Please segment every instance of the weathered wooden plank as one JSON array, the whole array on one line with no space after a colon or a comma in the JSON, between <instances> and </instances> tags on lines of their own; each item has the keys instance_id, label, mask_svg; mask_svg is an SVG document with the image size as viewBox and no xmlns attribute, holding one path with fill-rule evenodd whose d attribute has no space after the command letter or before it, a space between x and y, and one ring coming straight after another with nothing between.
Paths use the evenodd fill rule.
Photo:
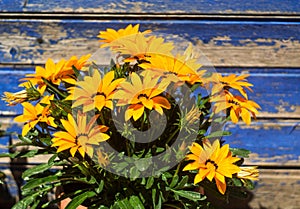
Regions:
<instances>
[{"instance_id":1,"label":"weathered wooden plank","mask_svg":"<svg viewBox=\"0 0 300 209\"><path fill-rule=\"evenodd\" d=\"M298 0L283 1L279 0L268 1L264 0L260 0L244 2L237 0L232 0L228 1L224 0L215 1L205 0L200 0L196 1L188 0L183 1L179 0L156 1L156 0L139 1L123 0L119 1L113 0L85 0L69 1L65 0L55 1L47 1L47 2L40 0L0 0L0 10L4 12L58 12L95 13L138 13L142 14L151 13L180 14L184 13L191 14L205 14L209 13L218 14L277 14L300 14L300 5Z\"/></svg>"},{"instance_id":2,"label":"weathered wooden plank","mask_svg":"<svg viewBox=\"0 0 300 209\"><path fill-rule=\"evenodd\" d=\"M260 118L291 118L300 119L300 102L299 98L300 94L300 85L298 85L300 81L300 69L264 68L216 68L215 71L223 74L234 73L249 73L250 77L247 79L254 85L253 92L249 92L249 98L260 104L261 108L261 113L257 116ZM25 77L25 73L34 72L34 67L2 67L0 69L1 82L0 89L0 93L6 91L15 92L21 90L18 86L19 82L18 80ZM21 106L19 105L12 107L6 106L4 101L0 100L0 114L5 116L18 114L22 112Z\"/></svg>"},{"instance_id":3,"label":"weathered wooden plank","mask_svg":"<svg viewBox=\"0 0 300 209\"><path fill-rule=\"evenodd\" d=\"M218 67L222 66L263 67L300 67L300 22L266 22L256 21L252 22L246 21L225 21L177 20L143 20L139 21L101 20L86 21L81 20L0 20L0 63L27 64L38 64L45 63L46 59L50 57L56 59L64 58L73 55L81 55L89 53L94 53L99 47L99 43L97 39L98 32L107 28L123 28L130 23L134 24L141 23L141 30L151 29L158 34L163 34L169 40L175 41L178 47L187 46L187 41L192 41L207 57L213 65Z\"/></svg>"},{"instance_id":4,"label":"weathered wooden plank","mask_svg":"<svg viewBox=\"0 0 300 209\"><path fill-rule=\"evenodd\" d=\"M232 147L243 148L250 150L252 153L249 159L245 163L254 165L277 166L291 166L300 165L300 143L299 139L300 133L300 124L299 120L291 121L280 121L262 120L254 122L249 126L242 123L236 125L232 124L228 124L225 129L232 132L232 135L224 138Z\"/></svg>"},{"instance_id":5,"label":"weathered wooden plank","mask_svg":"<svg viewBox=\"0 0 300 209\"><path fill-rule=\"evenodd\" d=\"M272 169L266 170L268 169L260 169L260 180L257 182L256 187L253 191L253 198L248 205L253 209L300 209L300 174L299 169L291 170L293 169L280 170Z\"/></svg>"}]
</instances>

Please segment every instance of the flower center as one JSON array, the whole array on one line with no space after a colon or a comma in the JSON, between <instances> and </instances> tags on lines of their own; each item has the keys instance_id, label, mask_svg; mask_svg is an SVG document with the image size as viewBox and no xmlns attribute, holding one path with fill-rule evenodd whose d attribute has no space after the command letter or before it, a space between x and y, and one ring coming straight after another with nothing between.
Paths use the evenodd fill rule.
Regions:
<instances>
[{"instance_id":1,"label":"flower center","mask_svg":"<svg viewBox=\"0 0 300 209\"><path fill-rule=\"evenodd\" d=\"M164 72L164 75L168 75L173 74L177 76L178 74L178 73L170 71L166 72Z\"/></svg>"},{"instance_id":2,"label":"flower center","mask_svg":"<svg viewBox=\"0 0 300 209\"><path fill-rule=\"evenodd\" d=\"M139 94L137 98L139 99L143 97L147 98L145 99L149 99L149 98L146 94Z\"/></svg>"},{"instance_id":3,"label":"flower center","mask_svg":"<svg viewBox=\"0 0 300 209\"><path fill-rule=\"evenodd\" d=\"M206 159L205 165L209 164L208 163L212 164L215 168L216 170L218 167L217 163L216 163L213 161L209 159L207 161Z\"/></svg>"},{"instance_id":4,"label":"flower center","mask_svg":"<svg viewBox=\"0 0 300 209\"><path fill-rule=\"evenodd\" d=\"M93 93L91 97L93 98L94 97L97 95L102 95L106 100L106 94L102 92L98 92L94 94Z\"/></svg>"},{"instance_id":5,"label":"flower center","mask_svg":"<svg viewBox=\"0 0 300 209\"><path fill-rule=\"evenodd\" d=\"M86 133L80 133L76 136L75 141L75 143L78 144L78 141L80 145L85 144L88 139L88 134Z\"/></svg>"},{"instance_id":6,"label":"flower center","mask_svg":"<svg viewBox=\"0 0 300 209\"><path fill-rule=\"evenodd\" d=\"M241 104L239 102L232 100L228 100L228 103L231 103L239 106Z\"/></svg>"}]
</instances>

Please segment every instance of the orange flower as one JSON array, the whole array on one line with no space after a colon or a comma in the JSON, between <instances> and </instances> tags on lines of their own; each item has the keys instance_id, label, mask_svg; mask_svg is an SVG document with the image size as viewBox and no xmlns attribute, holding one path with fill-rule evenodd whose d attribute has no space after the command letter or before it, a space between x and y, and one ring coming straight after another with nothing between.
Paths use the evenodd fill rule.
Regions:
<instances>
[{"instance_id":1,"label":"orange flower","mask_svg":"<svg viewBox=\"0 0 300 209\"><path fill-rule=\"evenodd\" d=\"M26 87L28 87L28 82L30 82L32 86L33 85L38 85L37 90L43 95L46 89L47 85L44 80L44 79L50 82L51 84L58 85L63 81L69 83L74 84L76 83L76 79L74 76L74 72L72 68L73 64L78 70L81 69L88 59L89 59L90 55L84 55L86 56L82 56L78 61L76 56L71 57L71 59L67 61L63 59L61 59L56 65L52 59L48 59L45 65L45 68L38 66L37 66L34 74L28 74L27 73L26 78L20 79L23 81L28 81L21 84L19 85Z\"/></svg>"},{"instance_id":2,"label":"orange flower","mask_svg":"<svg viewBox=\"0 0 300 209\"><path fill-rule=\"evenodd\" d=\"M100 112L104 106L108 108L111 109L113 108L112 98L116 88L124 79L118 79L114 80L114 71L111 71L105 74L102 80L99 71L95 71L93 76L85 76L83 81L79 81L76 83L76 87L69 88L70 95L65 100L74 100L72 107L76 107L82 105L83 105L83 112L87 112L92 110L96 107Z\"/></svg>"},{"instance_id":3,"label":"orange flower","mask_svg":"<svg viewBox=\"0 0 300 209\"><path fill-rule=\"evenodd\" d=\"M220 94L216 96L211 99L211 102L216 102L215 105L215 112L217 113L226 109L230 109L230 117L233 123L237 123L240 117L241 117L244 122L248 125L252 124L251 123L251 117L256 118L257 113L258 115L258 110L256 109L260 109L260 106L252 100L248 100L242 97L237 95L233 95L229 92L224 90L225 94L225 95Z\"/></svg>"},{"instance_id":4,"label":"orange flower","mask_svg":"<svg viewBox=\"0 0 300 209\"><path fill-rule=\"evenodd\" d=\"M171 106L168 100L162 96L158 96L163 93L166 88L168 83L164 82L163 81L159 83L159 78L152 79L150 72L144 76L143 81L135 72L130 75L131 82L124 82L120 83L120 89L116 91L115 96L114 94L114 99L118 99L117 105L120 106L130 104L126 111L125 116L125 120L129 120L132 116L135 121L143 115L145 107L150 110L154 109L161 114L163 114L163 108L170 109Z\"/></svg>"},{"instance_id":5,"label":"orange flower","mask_svg":"<svg viewBox=\"0 0 300 209\"><path fill-rule=\"evenodd\" d=\"M143 32L140 32L139 29L139 24L133 26L130 24L124 29L120 29L117 31L113 29L110 29L110 28L105 31L100 31L99 35L97 36L101 39L103 39L99 42L110 43L119 39L121 39L124 37L133 35L141 33L142 34L146 34L151 32L151 30L147 30ZM115 47L108 44L102 44L101 47L102 48L109 46L113 48Z\"/></svg>"},{"instance_id":6,"label":"orange flower","mask_svg":"<svg viewBox=\"0 0 300 209\"><path fill-rule=\"evenodd\" d=\"M247 82L246 78L250 75L246 74L244 74L239 76L234 74L230 74L229 76L223 76L220 74L216 74L211 78L214 78L214 80L213 80L215 83L213 87L212 92L213 95L220 92L221 91L225 90L229 90L230 88L238 90L242 96L243 96L247 99L248 99L247 94L245 90L245 88L249 90L250 91L252 91L250 87L253 86L251 83Z\"/></svg>"},{"instance_id":7,"label":"orange flower","mask_svg":"<svg viewBox=\"0 0 300 209\"><path fill-rule=\"evenodd\" d=\"M79 58L79 60L76 56L72 56L68 61L67 60L64 67L60 73L60 77L61 77L63 81L71 84L75 84L77 81L77 79L74 74L73 66L78 70L85 71L88 69L84 67L87 63L88 59L92 56L89 54L88 54Z\"/></svg>"},{"instance_id":8,"label":"orange flower","mask_svg":"<svg viewBox=\"0 0 300 209\"><path fill-rule=\"evenodd\" d=\"M176 83L177 82L181 81L185 82L186 81L192 84L196 83L197 82L202 82L201 78L205 72L204 70L200 71L198 70L202 65L195 62L196 60L193 59L185 60L185 56L180 56L178 55L175 57L167 55L153 55L153 54L145 59L149 62L144 62L138 65L143 68L143 69L155 71L158 75L162 76Z\"/></svg>"},{"instance_id":9,"label":"orange flower","mask_svg":"<svg viewBox=\"0 0 300 209\"><path fill-rule=\"evenodd\" d=\"M41 94L43 95L45 91L47 86L43 79L45 79L58 86L61 82L60 73L62 70L66 62L64 59L61 59L56 65L52 59L48 59L46 63L45 68L38 66L36 68L35 74L27 74L26 77L28 77L20 80L25 80L30 82L33 85L38 85L37 89L38 89ZM29 84L26 82L21 84L21 86L25 86L25 87Z\"/></svg>"},{"instance_id":10,"label":"orange flower","mask_svg":"<svg viewBox=\"0 0 300 209\"><path fill-rule=\"evenodd\" d=\"M231 152L229 150L229 144L220 147L220 141L216 139L212 145L207 141L203 146L203 147L196 143L194 143L190 148L192 154L188 154L186 157L187 160L194 160L183 168L184 171L191 170L199 170L194 179L194 185L200 182L206 178L211 181L214 179L216 183L218 189L220 193L224 194L226 190L226 181L225 177L232 178L232 175L240 172L240 168L237 165L233 164L241 159L237 157L233 157Z\"/></svg>"},{"instance_id":11,"label":"orange flower","mask_svg":"<svg viewBox=\"0 0 300 209\"><path fill-rule=\"evenodd\" d=\"M37 123L42 122L54 127L58 127L57 126L54 122L54 118L50 115L50 100L53 100L54 96L55 95L50 95L52 96L46 96L35 106L28 102L23 102L22 104L24 108L24 111L22 115L17 116L14 120L17 122L26 122L22 130L22 136L25 136L31 129L35 127ZM44 105L46 104L47 106Z\"/></svg>"},{"instance_id":12,"label":"orange flower","mask_svg":"<svg viewBox=\"0 0 300 209\"><path fill-rule=\"evenodd\" d=\"M68 114L68 120L60 119L61 122L66 131L60 131L53 134L54 138L52 138L52 143L53 141L52 147L58 146L57 153L65 150L70 149L70 154L74 157L77 150L83 158L86 152L92 158L94 150L93 145L97 145L102 142L110 138L108 134L102 133L107 131L108 127L101 125L94 125L99 115L95 115L95 116L88 120L87 115L78 111L77 116L77 120L74 119L71 114Z\"/></svg>"}]
</instances>

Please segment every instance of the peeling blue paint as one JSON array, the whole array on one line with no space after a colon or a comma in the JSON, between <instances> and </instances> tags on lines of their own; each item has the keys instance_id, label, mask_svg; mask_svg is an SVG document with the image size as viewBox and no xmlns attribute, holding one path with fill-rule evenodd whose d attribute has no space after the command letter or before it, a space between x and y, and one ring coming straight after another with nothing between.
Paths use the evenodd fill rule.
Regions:
<instances>
[{"instance_id":1,"label":"peeling blue paint","mask_svg":"<svg viewBox=\"0 0 300 209\"><path fill-rule=\"evenodd\" d=\"M40 11L51 12L64 11L64 9L75 11L78 9L87 9L91 12L93 8L101 8L105 12L125 13L129 12L148 13L175 13L194 13L198 14L205 13L205 14L210 13L220 14L225 13L261 13L265 12L272 13L290 13L294 14L300 12L300 6L298 0L283 1L277 0L270 1L260 0L244 2L239 0L232 0L228 1L224 0L198 0L196 4L194 0L187 0L183 1L179 0L170 0L164 1L150 0L144 1L128 0L125 2L114 0L79 0L75 1L61 0L53 0L46 3L42 0L30 0L25 6L23 0L2 0L0 3L0 7L2 11L19 12L29 11L32 12ZM139 10L136 9L135 5L138 5Z\"/></svg>"},{"instance_id":2,"label":"peeling blue paint","mask_svg":"<svg viewBox=\"0 0 300 209\"><path fill-rule=\"evenodd\" d=\"M141 24L141 30L152 29L157 34L162 35L164 34L169 37L178 36L194 43L198 41L208 45L211 42L217 46L239 46L246 47L250 44L260 46L274 46L274 51L279 48L288 47L284 44L275 47L276 41L281 42L284 40L294 41L300 43L300 22L265 22L233 21L226 22L218 21L204 21L197 20L193 21L181 20L144 20L128 21L112 20L108 22L104 20L94 21L72 20L62 20L58 22L52 23L35 20L0 20L0 36L19 36L21 34L29 39L42 39L48 44L55 45L64 40L78 39L87 40L98 40L97 36L100 30L106 30L106 28L112 28L116 29L123 28L129 24ZM20 49L20 57L9 56L3 56L8 52L4 51L2 46L0 49L0 63L22 62L22 60L34 60L41 54L36 54L34 50L37 45L43 49L47 50L47 46L33 41L29 50ZM51 28L53 30L43 30L44 27ZM12 41L10 47L17 47ZM52 37L55 33L59 35L55 38ZM50 39L46 40L47 35L51 37ZM12 60L14 58L18 60Z\"/></svg>"},{"instance_id":3,"label":"peeling blue paint","mask_svg":"<svg viewBox=\"0 0 300 209\"><path fill-rule=\"evenodd\" d=\"M267 158L266 162L275 162L282 163L293 160L298 160L300 155L300 142L299 138L300 132L300 126L295 123L289 122L263 121L265 122L253 122L250 127L243 124L233 125L234 124L227 125L226 129L231 131L233 135L222 138L233 147L241 148L242 147L249 150L253 153L257 154L262 158ZM295 130L292 133L291 130L296 126Z\"/></svg>"}]
</instances>

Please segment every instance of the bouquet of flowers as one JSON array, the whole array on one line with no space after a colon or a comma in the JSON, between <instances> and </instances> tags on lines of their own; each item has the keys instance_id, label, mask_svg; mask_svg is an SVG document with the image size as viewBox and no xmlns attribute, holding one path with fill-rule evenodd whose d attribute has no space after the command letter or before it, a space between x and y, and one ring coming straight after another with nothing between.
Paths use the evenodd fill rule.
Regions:
<instances>
[{"instance_id":1,"label":"bouquet of flowers","mask_svg":"<svg viewBox=\"0 0 300 209\"><path fill-rule=\"evenodd\" d=\"M247 93L252 85L246 80L249 75L222 75L212 70L208 70L199 62L201 54L190 43L182 54L174 47L175 43L154 35L151 30L139 31L139 25L128 25L125 29L100 31L100 52L78 58L74 56L67 60L62 59L56 63L52 59L48 59L44 67L37 66L35 72L22 79L20 85L24 90L16 93L5 92L3 98L10 105L22 104L24 112L13 120L24 124L19 140L14 146L30 146L34 149L6 155L12 157L34 157L40 155L49 155L48 161L30 168L23 173L25 183L22 188L23 197L13 208L44 208L70 198L66 208L77 208L80 204L85 207L106 209L113 208L127 209L136 208L216 208L215 200L225 204L232 195L242 199L245 195L245 188L253 188L252 180L257 180L258 170L254 167L243 166L243 158L248 157L249 151L237 148L230 148L221 137L230 133L222 128L226 122L231 121L236 124L240 119L247 124L256 116L260 107L257 103L248 99ZM50 192L59 189L63 192L54 200L42 202ZM99 62L109 49L110 55L109 65Z\"/></svg>"}]
</instances>

